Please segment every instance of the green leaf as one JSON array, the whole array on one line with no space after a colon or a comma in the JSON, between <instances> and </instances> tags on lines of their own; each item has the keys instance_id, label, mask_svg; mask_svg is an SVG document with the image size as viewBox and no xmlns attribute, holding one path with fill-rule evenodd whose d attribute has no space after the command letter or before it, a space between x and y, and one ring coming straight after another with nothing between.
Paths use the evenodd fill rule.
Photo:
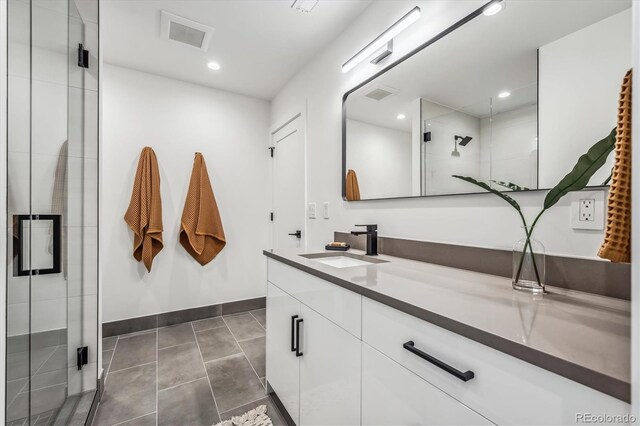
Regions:
<instances>
[{"instance_id":1,"label":"green leaf","mask_svg":"<svg viewBox=\"0 0 640 426\"><path fill-rule=\"evenodd\" d=\"M500 197L507 202L518 211L522 210L521 209L518 203L511 197L502 192L501 192L490 187L490 186L483 182L478 181L470 177L455 175L451 175L455 178L463 180L478 186Z\"/></svg>"},{"instance_id":2,"label":"green leaf","mask_svg":"<svg viewBox=\"0 0 640 426\"><path fill-rule=\"evenodd\" d=\"M587 186L590 179L605 163L608 156L615 146L616 136L616 128L614 128L609 135L592 146L585 154L580 157L572 170L552 189L548 193L544 201L544 210L548 209L554 205L564 196L569 192L582 190Z\"/></svg>"}]
</instances>

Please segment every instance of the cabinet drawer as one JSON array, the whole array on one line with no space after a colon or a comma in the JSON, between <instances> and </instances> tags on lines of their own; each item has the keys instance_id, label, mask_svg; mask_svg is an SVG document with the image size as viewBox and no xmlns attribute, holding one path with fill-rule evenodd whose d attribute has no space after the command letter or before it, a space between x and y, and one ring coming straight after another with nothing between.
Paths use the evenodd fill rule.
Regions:
<instances>
[{"instance_id":1,"label":"cabinet drawer","mask_svg":"<svg viewBox=\"0 0 640 426\"><path fill-rule=\"evenodd\" d=\"M362 425L369 425L490 425L489 421L400 365L363 342L362 345Z\"/></svg>"},{"instance_id":2,"label":"cabinet drawer","mask_svg":"<svg viewBox=\"0 0 640 426\"><path fill-rule=\"evenodd\" d=\"M493 422L500 424L575 424L577 413L592 413L625 414L631 409L626 403L577 383L424 321L369 299L363 297L362 318L362 340L443 391ZM404 343L413 341L416 348L463 372L472 371L475 377L465 382L404 348Z\"/></svg>"},{"instance_id":3,"label":"cabinet drawer","mask_svg":"<svg viewBox=\"0 0 640 426\"><path fill-rule=\"evenodd\" d=\"M270 258L268 258L268 281L274 284L297 299L357 337L361 337L361 296L348 290Z\"/></svg>"}]
</instances>

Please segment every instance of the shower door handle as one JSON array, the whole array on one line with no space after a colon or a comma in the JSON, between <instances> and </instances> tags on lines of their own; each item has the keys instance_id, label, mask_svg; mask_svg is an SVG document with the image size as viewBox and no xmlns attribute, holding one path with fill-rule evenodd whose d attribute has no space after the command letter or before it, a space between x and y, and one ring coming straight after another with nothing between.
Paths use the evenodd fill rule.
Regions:
<instances>
[{"instance_id":1,"label":"shower door handle","mask_svg":"<svg viewBox=\"0 0 640 426\"><path fill-rule=\"evenodd\" d=\"M61 272L61 215L44 214L42 215L14 215L13 220L14 229L13 232L13 247L14 269L13 276L23 276L52 274ZM52 221L52 267L39 269L26 269L28 265L24 256L25 240L29 236L25 235L23 224L28 221ZM30 232L32 233L34 228L31 225Z\"/></svg>"}]
</instances>

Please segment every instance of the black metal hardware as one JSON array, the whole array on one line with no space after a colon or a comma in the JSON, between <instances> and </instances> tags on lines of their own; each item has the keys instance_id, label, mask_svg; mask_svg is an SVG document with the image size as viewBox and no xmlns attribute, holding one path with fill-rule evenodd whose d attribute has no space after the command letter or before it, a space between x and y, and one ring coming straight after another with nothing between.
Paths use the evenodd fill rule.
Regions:
<instances>
[{"instance_id":1,"label":"black metal hardware","mask_svg":"<svg viewBox=\"0 0 640 426\"><path fill-rule=\"evenodd\" d=\"M273 147L268 147L268 148L270 151L270 157L273 158L274 156L274 154L275 146L271 146Z\"/></svg>"},{"instance_id":2,"label":"black metal hardware","mask_svg":"<svg viewBox=\"0 0 640 426\"><path fill-rule=\"evenodd\" d=\"M352 231L351 234L356 236L361 235L367 235L366 248L366 255L378 255L377 242L378 238L377 233L377 224L369 224L367 225L354 225L357 226L362 226L366 227L366 231Z\"/></svg>"},{"instance_id":3,"label":"black metal hardware","mask_svg":"<svg viewBox=\"0 0 640 426\"><path fill-rule=\"evenodd\" d=\"M461 380L466 382L474 378L474 372L470 371L462 372L449 365L426 353L416 348L413 341L409 341L403 344L403 348L438 367Z\"/></svg>"},{"instance_id":4,"label":"black metal hardware","mask_svg":"<svg viewBox=\"0 0 640 426\"><path fill-rule=\"evenodd\" d=\"M431 131L426 131L428 132L424 132L423 140L424 142L428 142L431 141Z\"/></svg>"},{"instance_id":5,"label":"black metal hardware","mask_svg":"<svg viewBox=\"0 0 640 426\"><path fill-rule=\"evenodd\" d=\"M294 332L295 326L295 320L300 316L296 315L295 315L291 317L291 352L295 352L297 350L296 347L295 330Z\"/></svg>"},{"instance_id":6,"label":"black metal hardware","mask_svg":"<svg viewBox=\"0 0 640 426\"><path fill-rule=\"evenodd\" d=\"M287 235L294 236L299 239L301 239L301 230L296 230L295 233L290 233Z\"/></svg>"},{"instance_id":7,"label":"black metal hardware","mask_svg":"<svg viewBox=\"0 0 640 426\"><path fill-rule=\"evenodd\" d=\"M82 369L82 366L88 364L88 347L87 346L83 347L77 348L77 369L80 370Z\"/></svg>"},{"instance_id":8,"label":"black metal hardware","mask_svg":"<svg viewBox=\"0 0 640 426\"><path fill-rule=\"evenodd\" d=\"M300 324L302 324L304 319L300 318L295 320L295 329L296 341L296 345L295 349L296 357L300 357L304 355L303 354L300 350Z\"/></svg>"},{"instance_id":9,"label":"black metal hardware","mask_svg":"<svg viewBox=\"0 0 640 426\"><path fill-rule=\"evenodd\" d=\"M270 220L273 221L274 221L274 212L270 212Z\"/></svg>"},{"instance_id":10,"label":"black metal hardware","mask_svg":"<svg viewBox=\"0 0 640 426\"><path fill-rule=\"evenodd\" d=\"M84 68L89 68L89 51L84 49L84 47L82 43L81 42L78 46L78 66Z\"/></svg>"},{"instance_id":11,"label":"black metal hardware","mask_svg":"<svg viewBox=\"0 0 640 426\"><path fill-rule=\"evenodd\" d=\"M14 215L13 220L13 224L14 228L13 233L13 249L14 267L13 276L44 275L57 273L61 273L61 215L42 214L44 215ZM23 222L34 220L52 221L52 245L53 267L45 269L25 269L27 265L24 258L24 242L25 236L23 230Z\"/></svg>"}]
</instances>

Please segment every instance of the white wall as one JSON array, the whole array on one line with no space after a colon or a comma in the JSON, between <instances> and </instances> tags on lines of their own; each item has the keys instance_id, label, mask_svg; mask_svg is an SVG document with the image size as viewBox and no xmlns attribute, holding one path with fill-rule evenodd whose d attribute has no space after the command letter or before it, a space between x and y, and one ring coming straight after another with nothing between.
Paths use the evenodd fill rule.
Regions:
<instances>
[{"instance_id":1,"label":"white wall","mask_svg":"<svg viewBox=\"0 0 640 426\"><path fill-rule=\"evenodd\" d=\"M572 168L578 157L596 142L608 135L616 123L618 97L622 80L632 63L631 36L632 17L630 9L624 11L541 47L539 53L539 92L540 188L551 188ZM592 177L590 184L599 186L609 176L614 158L611 154L609 162Z\"/></svg>"},{"instance_id":2,"label":"white wall","mask_svg":"<svg viewBox=\"0 0 640 426\"><path fill-rule=\"evenodd\" d=\"M356 120L347 119L347 137L349 142L347 146L347 169L353 169L357 174L361 198L366 199L405 196L412 196L412 136L410 132L387 128Z\"/></svg>"},{"instance_id":3,"label":"white wall","mask_svg":"<svg viewBox=\"0 0 640 426\"><path fill-rule=\"evenodd\" d=\"M506 182L510 182L520 186L536 189L537 185L537 109L534 105L524 107L494 115L481 120L481 162L482 166L481 177L483 181L487 182L491 179Z\"/></svg>"},{"instance_id":4,"label":"white wall","mask_svg":"<svg viewBox=\"0 0 640 426\"><path fill-rule=\"evenodd\" d=\"M102 233L102 290L104 322L231 301L264 296L266 265L262 252L268 241L268 214L270 207L267 142L269 121L269 102L109 65L105 65L103 79L104 102L103 106ZM123 220L129 201L139 154L143 146L150 146L155 150L160 166L164 229L164 248L155 259L150 274L132 256L132 234ZM178 243L180 220L196 150L203 153L219 208L227 240L227 246L211 263L202 268Z\"/></svg>"},{"instance_id":5,"label":"white wall","mask_svg":"<svg viewBox=\"0 0 640 426\"><path fill-rule=\"evenodd\" d=\"M356 223L378 223L381 235L509 249L522 235L517 214L501 200L490 194L438 197L419 199L347 203L341 199L341 98L345 92L377 71L379 67L364 63L345 75L341 71L341 64L378 35L407 11L417 4L422 8L422 18L396 39L391 60L395 60L484 3L480 1L451 2L447 1L396 1L392 2L375 2L344 32L288 83L273 101L272 122L279 122L306 99L308 103L308 157L313 160L308 163L308 201L319 203L330 201L332 216L329 220L310 220L308 226L309 247L320 247L332 239L334 230L351 230ZM569 228L570 210L568 197L557 205L541 219L535 236L544 243L548 253L553 253L594 258L602 240L602 231L575 231ZM538 212L544 198L545 192L513 195L520 202L527 217L531 218Z\"/></svg>"},{"instance_id":6,"label":"white wall","mask_svg":"<svg viewBox=\"0 0 640 426\"><path fill-rule=\"evenodd\" d=\"M423 100L422 105L423 120L427 123L426 131L431 131L431 141L424 144L424 157L423 162L425 166L424 181L424 188L427 195L451 194L473 192L469 184L452 177L452 175L472 176L478 179L480 170L480 119L459 111L453 110L447 107ZM451 154L454 149L455 136L472 137L471 141L465 146L460 146L456 143L460 157L453 157Z\"/></svg>"}]
</instances>

